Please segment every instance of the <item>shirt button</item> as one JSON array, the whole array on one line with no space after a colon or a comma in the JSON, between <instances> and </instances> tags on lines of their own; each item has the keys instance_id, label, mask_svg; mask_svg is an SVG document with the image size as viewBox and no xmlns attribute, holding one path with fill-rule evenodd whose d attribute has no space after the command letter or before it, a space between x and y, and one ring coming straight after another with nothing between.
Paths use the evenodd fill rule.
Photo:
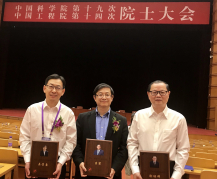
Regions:
<instances>
[{"instance_id":1,"label":"shirt button","mask_svg":"<svg viewBox=\"0 0 217 179\"><path fill-rule=\"evenodd\" d=\"M102 136L101 135L101 137L102 137Z\"/></svg>"},{"instance_id":2,"label":"shirt button","mask_svg":"<svg viewBox=\"0 0 217 179\"><path fill-rule=\"evenodd\" d=\"M101 128L103 128L102 126Z\"/></svg>"}]
</instances>

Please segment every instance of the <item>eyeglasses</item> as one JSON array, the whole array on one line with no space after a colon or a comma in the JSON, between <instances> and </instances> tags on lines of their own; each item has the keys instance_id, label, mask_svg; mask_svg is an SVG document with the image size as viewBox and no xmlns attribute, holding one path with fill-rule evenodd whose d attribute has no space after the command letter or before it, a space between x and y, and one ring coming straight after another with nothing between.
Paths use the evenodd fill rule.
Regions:
<instances>
[{"instance_id":1,"label":"eyeglasses","mask_svg":"<svg viewBox=\"0 0 217 179\"><path fill-rule=\"evenodd\" d=\"M49 90L53 90L55 88L56 91L60 91L64 88L58 86L46 85L47 86Z\"/></svg>"},{"instance_id":2,"label":"eyeglasses","mask_svg":"<svg viewBox=\"0 0 217 179\"><path fill-rule=\"evenodd\" d=\"M111 95L107 94L103 95L105 94L101 94L97 95L96 93L96 96L100 97L98 98L103 98L105 96L107 98L111 97Z\"/></svg>"},{"instance_id":3,"label":"eyeglasses","mask_svg":"<svg viewBox=\"0 0 217 179\"><path fill-rule=\"evenodd\" d=\"M168 91L148 91L150 92L152 96L156 96L158 93L162 96L165 96L166 95Z\"/></svg>"}]
</instances>

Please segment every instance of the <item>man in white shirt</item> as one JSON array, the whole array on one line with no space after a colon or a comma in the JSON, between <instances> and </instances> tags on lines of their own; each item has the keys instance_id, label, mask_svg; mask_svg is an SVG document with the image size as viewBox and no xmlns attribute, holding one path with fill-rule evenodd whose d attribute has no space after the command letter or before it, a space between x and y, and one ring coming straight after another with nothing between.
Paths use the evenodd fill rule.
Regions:
<instances>
[{"instance_id":1,"label":"man in white shirt","mask_svg":"<svg viewBox=\"0 0 217 179\"><path fill-rule=\"evenodd\" d=\"M47 77L45 81L45 85L42 87L46 97L45 101L40 102L32 105L28 108L23 119L20 129L20 148L25 160L25 166L26 178L31 178L30 167L30 162L31 146L32 140L45 140L58 141L59 143L58 158L56 170L52 175L57 175L56 179L65 179L65 174L66 170L65 161L69 160L76 145L77 136L76 129L75 117L71 109L66 106L60 102L60 98L65 92L65 80L63 77L56 74L54 74ZM64 123L60 130L53 128L54 122L60 120L60 117Z\"/></svg>"},{"instance_id":2,"label":"man in white shirt","mask_svg":"<svg viewBox=\"0 0 217 179\"><path fill-rule=\"evenodd\" d=\"M184 167L188 159L188 152L190 148L186 120L183 115L175 111L168 108L167 104L170 94L169 85L162 81L158 80L151 83L148 87L147 94L149 99L151 103L151 107L140 110L135 114L133 122L130 129L127 142L129 159L134 179L142 179L139 168L138 163L138 157L140 150L155 151L162 151L169 152L170 162L170 171L171 179L181 179L181 177L184 173Z\"/></svg>"}]
</instances>

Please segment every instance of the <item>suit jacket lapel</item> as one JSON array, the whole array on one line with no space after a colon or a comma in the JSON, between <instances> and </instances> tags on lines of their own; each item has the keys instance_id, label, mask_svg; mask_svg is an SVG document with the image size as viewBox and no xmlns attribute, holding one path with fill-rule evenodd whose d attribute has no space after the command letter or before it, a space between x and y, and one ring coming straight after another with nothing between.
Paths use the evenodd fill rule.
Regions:
<instances>
[{"instance_id":1,"label":"suit jacket lapel","mask_svg":"<svg viewBox=\"0 0 217 179\"><path fill-rule=\"evenodd\" d=\"M89 125L89 129L91 134L91 138L94 139L96 139L96 111L94 110L92 111L91 111L88 121Z\"/></svg>"},{"instance_id":2,"label":"suit jacket lapel","mask_svg":"<svg viewBox=\"0 0 217 179\"><path fill-rule=\"evenodd\" d=\"M111 139L111 137L113 133L112 127L113 127L112 119L115 115L116 117L116 113L111 110L110 113L109 122L106 134L105 140L107 140Z\"/></svg>"}]
</instances>

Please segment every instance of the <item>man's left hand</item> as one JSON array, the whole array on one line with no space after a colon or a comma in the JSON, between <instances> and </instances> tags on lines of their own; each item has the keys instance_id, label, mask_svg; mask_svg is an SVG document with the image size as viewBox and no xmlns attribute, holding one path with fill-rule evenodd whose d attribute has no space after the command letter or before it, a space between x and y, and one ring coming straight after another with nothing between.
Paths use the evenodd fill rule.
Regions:
<instances>
[{"instance_id":1,"label":"man's left hand","mask_svg":"<svg viewBox=\"0 0 217 179\"><path fill-rule=\"evenodd\" d=\"M106 177L106 178L111 179L113 179L115 172L115 171L112 167L111 170L110 177Z\"/></svg>"},{"instance_id":2,"label":"man's left hand","mask_svg":"<svg viewBox=\"0 0 217 179\"><path fill-rule=\"evenodd\" d=\"M173 179L175 178L171 178L169 179Z\"/></svg>"},{"instance_id":3,"label":"man's left hand","mask_svg":"<svg viewBox=\"0 0 217 179\"><path fill-rule=\"evenodd\" d=\"M62 164L60 163L58 163L56 169L56 170L53 174L53 175L57 175L56 178L49 178L52 179L59 179L61 172L62 168Z\"/></svg>"}]
</instances>

